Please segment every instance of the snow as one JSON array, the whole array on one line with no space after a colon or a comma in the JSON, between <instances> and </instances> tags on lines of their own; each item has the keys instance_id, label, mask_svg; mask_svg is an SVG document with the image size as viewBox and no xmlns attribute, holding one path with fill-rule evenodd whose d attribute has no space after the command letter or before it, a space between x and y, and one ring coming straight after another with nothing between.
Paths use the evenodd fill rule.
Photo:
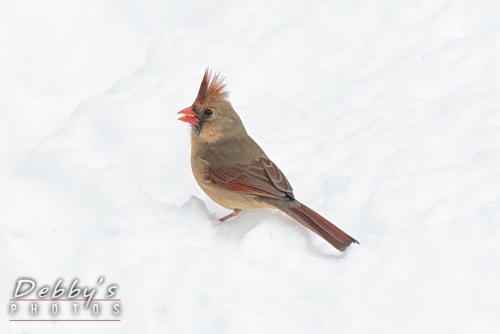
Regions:
<instances>
[{"instance_id":1,"label":"snow","mask_svg":"<svg viewBox=\"0 0 500 334\"><path fill-rule=\"evenodd\" d=\"M28 276L50 287L61 277L66 286L77 277L83 286L95 287L99 278L118 284L123 310L117 333L497 333L500 328L500 226L500 3L493 1L271 1L234 2L218 1L159 2L155 1L8 1L0 2L0 226L0 296L5 308L0 314L1 332L32 333L41 331L12 329L8 307L17 279ZM251 135L286 174L297 197L361 242L342 254L286 216L270 210L244 212L222 225L216 220L230 211L216 205L196 186L189 167L189 126L176 120L176 113L193 102L206 66L224 74L231 100Z\"/></svg>"}]
</instances>

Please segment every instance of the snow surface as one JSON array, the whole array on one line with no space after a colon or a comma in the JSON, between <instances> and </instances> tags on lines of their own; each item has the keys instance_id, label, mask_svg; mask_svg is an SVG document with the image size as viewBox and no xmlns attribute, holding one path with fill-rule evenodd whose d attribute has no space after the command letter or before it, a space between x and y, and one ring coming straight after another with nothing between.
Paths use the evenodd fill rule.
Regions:
<instances>
[{"instance_id":1,"label":"snow surface","mask_svg":"<svg viewBox=\"0 0 500 334\"><path fill-rule=\"evenodd\" d=\"M60 277L66 284L79 277L83 286L95 286L99 277L118 283L123 312L117 333L498 333L500 329L500 1L429 0L425 1L187 1L183 2L74 0L30 1L3 0L0 6L0 299L6 302L0 316L0 332L31 333L52 331L11 329L7 309L17 278L30 277L50 286ZM215 219L230 212L214 204L195 184L189 165L189 126L176 120L176 112L192 104L204 71L209 66L225 75L231 100L250 133L288 177L298 197L361 242L342 254L280 212L266 211L245 212L222 225Z\"/></svg>"}]
</instances>

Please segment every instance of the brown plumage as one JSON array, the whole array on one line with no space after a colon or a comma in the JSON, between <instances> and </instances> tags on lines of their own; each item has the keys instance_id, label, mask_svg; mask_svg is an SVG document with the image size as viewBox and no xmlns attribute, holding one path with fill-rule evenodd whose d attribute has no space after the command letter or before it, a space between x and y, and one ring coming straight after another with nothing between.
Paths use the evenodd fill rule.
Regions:
<instances>
[{"instance_id":1,"label":"brown plumage","mask_svg":"<svg viewBox=\"0 0 500 334\"><path fill-rule=\"evenodd\" d=\"M191 140L191 165L194 177L198 184L207 195L218 204L234 211L219 220L224 221L235 216L242 210L265 208L277 208L322 237L337 249L343 251L352 243L358 242L320 215L295 199L292 188L284 175L247 133L241 120L227 99L228 94L224 89L223 78L217 74L213 75L207 70L204 76L196 99L193 105L179 112L181 120L192 125Z\"/></svg>"}]
</instances>

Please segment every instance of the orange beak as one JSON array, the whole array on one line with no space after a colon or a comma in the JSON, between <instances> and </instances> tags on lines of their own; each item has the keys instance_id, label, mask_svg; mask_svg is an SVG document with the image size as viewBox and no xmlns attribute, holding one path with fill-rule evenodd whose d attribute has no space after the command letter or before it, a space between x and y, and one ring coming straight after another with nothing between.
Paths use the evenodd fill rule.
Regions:
<instances>
[{"instance_id":1,"label":"orange beak","mask_svg":"<svg viewBox=\"0 0 500 334\"><path fill-rule=\"evenodd\" d=\"M196 114L192 107L188 107L177 113L181 115L182 116L178 118L178 120L183 121L192 125L197 126L199 125L199 119Z\"/></svg>"}]
</instances>

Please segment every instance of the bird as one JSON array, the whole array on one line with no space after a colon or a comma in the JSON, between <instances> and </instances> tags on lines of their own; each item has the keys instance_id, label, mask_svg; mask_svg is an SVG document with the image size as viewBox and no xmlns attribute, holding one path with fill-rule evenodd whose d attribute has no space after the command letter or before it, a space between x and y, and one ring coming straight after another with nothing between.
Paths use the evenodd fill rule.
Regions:
<instances>
[{"instance_id":1,"label":"bird","mask_svg":"<svg viewBox=\"0 0 500 334\"><path fill-rule=\"evenodd\" d=\"M297 200L294 195L292 187L283 173L256 142L249 136L240 118L229 101L223 77L207 68L204 74L197 96L192 105L178 112L178 120L188 123L191 127L191 154L190 159L192 172L198 185L215 203L234 211L218 220L222 222L238 215L243 210L250 210L264 208L273 208L281 211L320 236L342 253L350 244L358 242L319 214Z\"/></svg>"}]
</instances>

